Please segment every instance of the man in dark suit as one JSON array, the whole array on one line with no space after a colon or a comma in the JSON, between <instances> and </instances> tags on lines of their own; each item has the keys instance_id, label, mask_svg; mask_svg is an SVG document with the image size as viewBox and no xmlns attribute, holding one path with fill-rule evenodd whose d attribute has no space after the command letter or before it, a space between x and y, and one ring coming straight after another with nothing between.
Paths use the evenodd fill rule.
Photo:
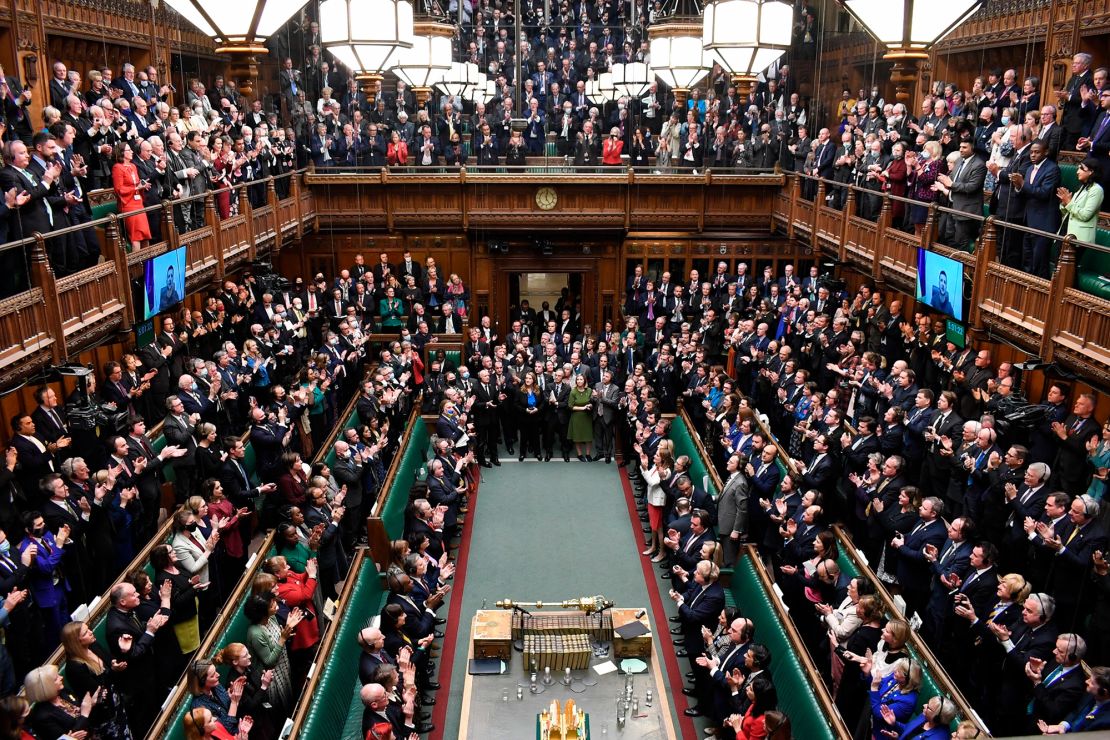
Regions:
<instances>
[{"instance_id":1,"label":"man in dark suit","mask_svg":"<svg viewBox=\"0 0 1110 740\"><path fill-rule=\"evenodd\" d=\"M943 518L944 509L943 502L935 497L926 497L918 508L919 519L908 534L896 533L890 544L898 551L897 568L898 581L906 602L906 617L918 612L923 612L929 597L931 582L930 563L925 557L931 546L934 553L945 543L946 533Z\"/></svg>"},{"instance_id":2,"label":"man in dark suit","mask_svg":"<svg viewBox=\"0 0 1110 740\"><path fill-rule=\"evenodd\" d=\"M1058 629L1051 623L1056 607L1054 597L1044 593L1031 593L1022 606L1021 618L1012 630L996 623L988 628L1006 652L998 682L999 689L998 698L994 705L997 715L988 721L993 731L1000 736L1023 734L1026 730L1026 714L1015 709L1026 706L1033 697L1030 681L1026 674L1026 666L1032 659L1043 662L1048 661L1056 644Z\"/></svg>"},{"instance_id":3,"label":"man in dark suit","mask_svg":"<svg viewBox=\"0 0 1110 740\"><path fill-rule=\"evenodd\" d=\"M1086 490L1087 479L1086 446L1090 439L1099 435L1100 425L1093 415L1096 402L1092 394L1082 394L1077 397L1073 407L1073 412L1062 422L1053 423L1052 429L1060 441L1053 467L1057 475L1055 482L1058 488L1075 495Z\"/></svg>"},{"instance_id":4,"label":"man in dark suit","mask_svg":"<svg viewBox=\"0 0 1110 740\"><path fill-rule=\"evenodd\" d=\"M732 690L728 683L728 677L736 670L747 673L746 660L750 650L766 650L764 646L753 645L751 641L755 630L755 624L749 619L737 617L728 626L729 643L714 656L703 655L696 659L694 670L695 689L693 693L698 698L699 706L709 710L708 713L715 723L723 721L730 711L730 701L732 697ZM691 695L685 688L683 693Z\"/></svg>"},{"instance_id":5,"label":"man in dark suit","mask_svg":"<svg viewBox=\"0 0 1110 740\"><path fill-rule=\"evenodd\" d=\"M1016 186L1016 176L1025 172L1029 165L1031 146L1029 129L1021 125L1010 126L1007 135L1014 151L1009 163L1001 168L995 163L990 163L987 169L997 176L996 188L992 203L995 216L1004 223L1023 224L1025 216L1025 202ZM1021 268L1021 257L1024 232L1003 228L1000 240L1000 256L1002 263L1015 268Z\"/></svg>"},{"instance_id":6,"label":"man in dark suit","mask_svg":"<svg viewBox=\"0 0 1110 740\"><path fill-rule=\"evenodd\" d=\"M275 482L281 471L281 457L285 447L288 443L291 433L286 421L284 407L279 408L276 419L271 422L267 417L266 411L261 406L254 406L250 412L251 423L250 440L256 456L256 469L260 478L267 482Z\"/></svg>"},{"instance_id":7,"label":"man in dark suit","mask_svg":"<svg viewBox=\"0 0 1110 740\"><path fill-rule=\"evenodd\" d=\"M569 406L570 384L565 381L563 368L555 368L551 383L546 390L548 397L544 410L547 420L543 430L543 444L545 452L546 460L550 460L553 453L555 436L558 437L561 451L564 461L569 461L570 444L566 434L570 413Z\"/></svg>"},{"instance_id":8,"label":"man in dark suit","mask_svg":"<svg viewBox=\"0 0 1110 740\"><path fill-rule=\"evenodd\" d=\"M1077 144L1079 149L1087 151L1098 160L1100 166L1098 183L1106 190L1110 183L1110 89L1105 89L1099 92L1099 100L1100 110L1093 123L1089 137L1080 138Z\"/></svg>"},{"instance_id":9,"label":"man in dark suit","mask_svg":"<svg viewBox=\"0 0 1110 740\"><path fill-rule=\"evenodd\" d=\"M1066 720L1055 726L1038 724L1038 729L1042 732L1054 731L1058 733L1086 732L1110 729L1110 711L1105 711L1110 703L1110 668L1101 666L1092 668L1091 675L1086 681L1085 687L1088 695L1075 711L1070 714Z\"/></svg>"},{"instance_id":10,"label":"man in dark suit","mask_svg":"<svg viewBox=\"0 0 1110 740\"><path fill-rule=\"evenodd\" d=\"M1054 234L1059 228L1061 217L1058 199L1056 193L1060 183L1060 171L1056 163L1047 158L1047 148L1042 141L1034 141L1030 148L1030 164L1014 181L1015 189L1020 192L1025 203L1025 223L1027 227ZM1022 271L1047 279L1049 275L1049 252L1051 240L1047 237L1025 233L1022 251Z\"/></svg>"},{"instance_id":11,"label":"man in dark suit","mask_svg":"<svg viewBox=\"0 0 1110 740\"><path fill-rule=\"evenodd\" d=\"M960 159L952 176L941 174L937 176L937 181L949 189L953 209L978 217L982 217L983 188L987 171L984 161L975 155L972 138L964 136L959 145ZM965 249L978 235L980 221L976 219L955 217L954 222L955 226L954 247Z\"/></svg>"},{"instance_id":12,"label":"man in dark suit","mask_svg":"<svg viewBox=\"0 0 1110 740\"><path fill-rule=\"evenodd\" d=\"M1009 514L1006 520L1004 536L1002 546L1006 564L1017 566L1021 564L1025 556L1028 537L1023 526L1027 517L1037 519L1043 510L1050 490L1047 485L1051 472L1049 466L1043 463L1033 463L1025 469L1022 483L1008 482L1003 485L1003 494Z\"/></svg>"},{"instance_id":13,"label":"man in dark suit","mask_svg":"<svg viewBox=\"0 0 1110 740\"><path fill-rule=\"evenodd\" d=\"M798 486L803 490L815 489L826 495L832 493L836 483L837 468L830 453L830 443L828 437L824 434L819 434L813 440L813 455L808 464L795 460L795 464L801 471L798 477Z\"/></svg>"},{"instance_id":14,"label":"man in dark suit","mask_svg":"<svg viewBox=\"0 0 1110 740\"><path fill-rule=\"evenodd\" d=\"M1051 725L1063 721L1077 708L1084 698L1086 679L1081 664L1087 650L1086 641L1079 635L1065 632L1057 637L1055 647L1049 660L1030 658L1025 667L1026 675L1032 683L1033 698L1027 707L1027 734L1037 734L1039 721Z\"/></svg>"},{"instance_id":15,"label":"man in dark suit","mask_svg":"<svg viewBox=\"0 0 1110 740\"><path fill-rule=\"evenodd\" d=\"M1082 128L1085 102L1083 92L1084 88L1089 89L1094 86L1090 69L1092 58L1090 54L1080 52L1072 57L1072 74L1063 90L1057 92L1058 102L1063 111L1062 122L1064 133L1061 143L1061 148L1066 151L1074 150Z\"/></svg>"},{"instance_id":16,"label":"man in dark suit","mask_svg":"<svg viewBox=\"0 0 1110 740\"><path fill-rule=\"evenodd\" d=\"M169 589L160 591L161 609L143 624L135 612L141 602L135 587L125 581L113 587L109 595L111 603L106 622L106 643L112 658L112 667L115 684L127 702L129 723L133 736L144 736L157 713L161 697L157 672L154 640L157 632L169 619Z\"/></svg>"},{"instance_id":17,"label":"man in dark suit","mask_svg":"<svg viewBox=\"0 0 1110 740\"><path fill-rule=\"evenodd\" d=\"M1086 613L1090 600L1090 589L1086 588L1090 579L1093 552L1106 550L1107 536L1104 527L1097 521L1101 505L1089 495L1084 494L1072 500L1068 514L1071 526L1066 533L1054 534L1050 537L1041 535L1045 547L1056 553L1051 571L1049 589L1057 598L1057 624L1064 630L1080 623L1081 616Z\"/></svg>"},{"instance_id":18,"label":"man in dark suit","mask_svg":"<svg viewBox=\"0 0 1110 740\"><path fill-rule=\"evenodd\" d=\"M36 426L31 415L18 415L11 420L12 433L11 444L17 452L17 464L15 476L25 496L29 496L29 504L40 500L39 484L42 477L50 473L58 471L58 462L55 456L59 450L64 450L69 444L69 438L63 438L53 443L48 443L38 435Z\"/></svg>"},{"instance_id":19,"label":"man in dark suit","mask_svg":"<svg viewBox=\"0 0 1110 740\"><path fill-rule=\"evenodd\" d=\"M439 140L432 135L432 129L430 125L424 125L415 140L410 146L410 161L419 166L438 166L442 150Z\"/></svg>"},{"instance_id":20,"label":"man in dark suit","mask_svg":"<svg viewBox=\"0 0 1110 740\"><path fill-rule=\"evenodd\" d=\"M724 590L718 582L719 567L709 561L699 561L693 571L689 584L683 594L672 588L669 593L678 608L679 625L682 631L685 648L678 651L679 657L689 657L693 664L699 656L704 655L704 641L702 637L702 628L714 628L725 605ZM683 711L688 716L695 717L703 714L697 707L689 707Z\"/></svg>"},{"instance_id":21,"label":"man in dark suit","mask_svg":"<svg viewBox=\"0 0 1110 740\"><path fill-rule=\"evenodd\" d=\"M932 644L938 644L946 633L946 624L952 611L952 603L949 594L958 581L952 577L963 573L967 569L973 547L970 538L974 536L973 527L967 519L961 517L953 519L947 529L948 539L940 546L925 545L924 555L932 576L931 591L927 607L923 616L922 635Z\"/></svg>"},{"instance_id":22,"label":"man in dark suit","mask_svg":"<svg viewBox=\"0 0 1110 740\"><path fill-rule=\"evenodd\" d=\"M834 165L836 150L836 146L830 139L830 131L826 128L819 130L817 148L815 154L815 171L818 176L825 179L832 179L834 172Z\"/></svg>"}]
</instances>

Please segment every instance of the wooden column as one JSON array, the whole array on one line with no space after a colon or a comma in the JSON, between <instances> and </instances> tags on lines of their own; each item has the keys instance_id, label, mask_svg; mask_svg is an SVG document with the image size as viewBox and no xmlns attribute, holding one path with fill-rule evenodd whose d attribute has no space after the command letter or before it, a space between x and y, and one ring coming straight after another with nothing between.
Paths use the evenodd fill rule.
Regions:
<instances>
[{"instance_id":1,"label":"wooden column","mask_svg":"<svg viewBox=\"0 0 1110 740\"><path fill-rule=\"evenodd\" d=\"M53 364L62 364L67 360L68 354L61 316L60 305L54 272L48 262L45 239L41 234L35 233L36 241L31 253L31 266L32 284L42 289L48 326L44 328L55 340L51 347Z\"/></svg>"},{"instance_id":2,"label":"wooden column","mask_svg":"<svg viewBox=\"0 0 1110 740\"><path fill-rule=\"evenodd\" d=\"M290 195L294 198L294 202L296 218L295 234L298 241L303 237L303 212L301 199L302 175L298 173L294 173L290 179Z\"/></svg>"},{"instance_id":3,"label":"wooden column","mask_svg":"<svg viewBox=\"0 0 1110 740\"><path fill-rule=\"evenodd\" d=\"M1040 348L1042 362L1053 362L1055 345L1054 341L1065 301L1065 291L1074 283L1076 266L1075 235L1068 235L1063 242L1057 262L1056 270L1051 279L1048 306L1049 308L1044 325Z\"/></svg>"},{"instance_id":4,"label":"wooden column","mask_svg":"<svg viewBox=\"0 0 1110 740\"><path fill-rule=\"evenodd\" d=\"M279 213L279 200L277 196L275 180L273 176L269 176L267 183L267 195L269 203L271 206L271 218L273 225L274 233L274 237L271 249L271 255L275 255L280 252L282 239L282 234L281 223Z\"/></svg>"},{"instance_id":5,"label":"wooden column","mask_svg":"<svg viewBox=\"0 0 1110 740\"><path fill-rule=\"evenodd\" d=\"M970 329L977 330L982 327L981 312L981 305L986 279L987 271L991 262L995 261L997 252L997 236L996 222L993 216L987 218L985 223L976 248L974 274L972 290L971 305L968 323Z\"/></svg>"},{"instance_id":6,"label":"wooden column","mask_svg":"<svg viewBox=\"0 0 1110 740\"><path fill-rule=\"evenodd\" d=\"M788 213L787 228L787 234L789 239L793 240L795 235L794 223L796 216L796 207L797 201L800 196L800 186L801 178L796 172L788 176L790 193L790 201Z\"/></svg>"},{"instance_id":7,"label":"wooden column","mask_svg":"<svg viewBox=\"0 0 1110 740\"><path fill-rule=\"evenodd\" d=\"M126 251L121 248L118 217L113 214L105 228L105 243L101 249L106 250L105 259L114 262L116 266L117 289L121 299L126 308L121 328L124 332L130 331L132 325L141 312L136 311L133 302L133 292L130 286L130 278ZM153 211L151 217L157 214Z\"/></svg>"},{"instance_id":8,"label":"wooden column","mask_svg":"<svg viewBox=\"0 0 1110 740\"><path fill-rule=\"evenodd\" d=\"M247 227L247 232L249 241L248 256L249 261L255 260L257 252L257 243L255 237L253 226L253 211L249 199L246 186L239 188L238 194L240 214L244 215ZM233 198L236 194L232 193Z\"/></svg>"},{"instance_id":9,"label":"wooden column","mask_svg":"<svg viewBox=\"0 0 1110 740\"><path fill-rule=\"evenodd\" d=\"M819 180L816 193L813 202L813 221L811 227L811 246L815 254L819 260L820 254L820 248L818 234L819 210L825 199L825 184L824 180Z\"/></svg>"},{"instance_id":10,"label":"wooden column","mask_svg":"<svg viewBox=\"0 0 1110 740\"><path fill-rule=\"evenodd\" d=\"M843 217L838 249L838 261L842 263L846 262L847 258L847 244L849 221L850 217L855 209L856 192L853 188L849 188L847 197L842 212Z\"/></svg>"},{"instance_id":11,"label":"wooden column","mask_svg":"<svg viewBox=\"0 0 1110 740\"><path fill-rule=\"evenodd\" d=\"M228 247L227 240L221 228L213 192L209 191L205 196L205 218L206 224L212 227L213 234L212 238L216 246L215 250L217 263L214 276L214 280L218 283L222 282L226 272L225 258Z\"/></svg>"},{"instance_id":12,"label":"wooden column","mask_svg":"<svg viewBox=\"0 0 1110 740\"><path fill-rule=\"evenodd\" d=\"M893 205L888 193L884 193L879 217L876 224L876 235L872 247L872 253L873 277L877 286L883 285L884 281L882 277L881 258L881 245L885 237L886 230L890 225Z\"/></svg>"}]
</instances>

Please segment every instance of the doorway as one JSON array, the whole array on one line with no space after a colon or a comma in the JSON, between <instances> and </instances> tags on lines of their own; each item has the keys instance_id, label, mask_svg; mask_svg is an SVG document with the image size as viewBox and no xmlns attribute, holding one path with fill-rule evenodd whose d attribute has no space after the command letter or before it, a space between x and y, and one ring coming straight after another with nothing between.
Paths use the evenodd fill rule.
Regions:
<instances>
[{"instance_id":1,"label":"doorway","mask_svg":"<svg viewBox=\"0 0 1110 740\"><path fill-rule=\"evenodd\" d=\"M509 305L511 313L517 311L524 300L528 301L529 306L539 314L543 309L545 303L549 309L557 314L568 297L578 297L582 295L583 274L572 272L514 272L508 274Z\"/></svg>"}]
</instances>

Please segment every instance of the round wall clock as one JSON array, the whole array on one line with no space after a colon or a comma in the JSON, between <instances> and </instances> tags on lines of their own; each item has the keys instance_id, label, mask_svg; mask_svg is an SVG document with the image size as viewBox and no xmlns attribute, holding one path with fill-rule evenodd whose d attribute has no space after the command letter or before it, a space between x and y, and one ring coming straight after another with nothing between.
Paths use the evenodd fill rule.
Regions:
<instances>
[{"instance_id":1,"label":"round wall clock","mask_svg":"<svg viewBox=\"0 0 1110 740\"><path fill-rule=\"evenodd\" d=\"M535 200L538 207L542 210L551 210L556 206L558 198L557 194L554 188L548 187L541 187L536 191Z\"/></svg>"}]
</instances>

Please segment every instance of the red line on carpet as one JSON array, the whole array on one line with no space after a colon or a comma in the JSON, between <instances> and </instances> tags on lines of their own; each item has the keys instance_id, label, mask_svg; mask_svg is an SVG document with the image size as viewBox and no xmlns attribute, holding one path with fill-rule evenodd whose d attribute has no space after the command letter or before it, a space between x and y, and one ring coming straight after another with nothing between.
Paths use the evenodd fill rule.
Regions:
<instances>
[{"instance_id":1,"label":"red line on carpet","mask_svg":"<svg viewBox=\"0 0 1110 740\"><path fill-rule=\"evenodd\" d=\"M619 468L621 482L625 495L629 517L634 533L634 540L637 545L637 555L640 559L656 627L658 652L662 657L667 670L670 693L681 729L680 736L686 738L695 738L699 735L692 719L684 714L678 704L679 698L684 699L687 706L692 706L682 692L684 671L681 670L670 633L668 617L663 605L661 594L658 584L660 580L655 567L651 560L639 554L639 546L643 539L639 536L642 528L635 504L633 490L625 468Z\"/></svg>"},{"instance_id":2,"label":"red line on carpet","mask_svg":"<svg viewBox=\"0 0 1110 740\"><path fill-rule=\"evenodd\" d=\"M480 486L480 472L479 481L469 498L469 510L456 561L456 570L454 574L442 651L439 657L439 682L441 687L436 693L437 700L432 716L432 721L436 729L429 735L430 740L442 740L446 718L458 633L462 625L460 621L470 545L473 528L473 517L476 512L477 497Z\"/></svg>"}]
</instances>

